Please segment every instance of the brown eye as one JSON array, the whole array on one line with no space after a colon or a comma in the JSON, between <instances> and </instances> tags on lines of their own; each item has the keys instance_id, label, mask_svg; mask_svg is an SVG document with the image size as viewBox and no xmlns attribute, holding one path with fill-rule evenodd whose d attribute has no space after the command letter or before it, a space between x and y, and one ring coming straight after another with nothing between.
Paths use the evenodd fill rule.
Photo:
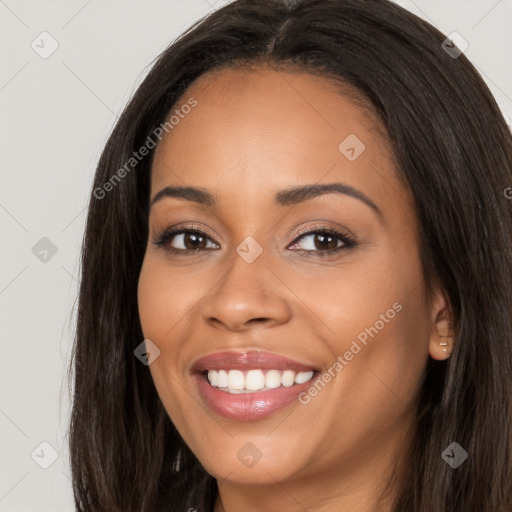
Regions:
<instances>
[{"instance_id":1,"label":"brown eye","mask_svg":"<svg viewBox=\"0 0 512 512\"><path fill-rule=\"evenodd\" d=\"M170 231L166 232L159 236L157 238L154 242L158 247L162 247L169 252L177 254L183 253L183 254L213 249L218 249L218 247L207 234L201 231L189 229L187 230L182 229L180 230Z\"/></svg>"},{"instance_id":2,"label":"brown eye","mask_svg":"<svg viewBox=\"0 0 512 512\"><path fill-rule=\"evenodd\" d=\"M207 243L207 238L201 234L193 232L186 232L182 234L183 238L183 242L186 249L191 250L202 249L206 247Z\"/></svg>"},{"instance_id":3,"label":"brown eye","mask_svg":"<svg viewBox=\"0 0 512 512\"><path fill-rule=\"evenodd\" d=\"M319 250L331 250L337 248L338 241L336 237L332 235L320 233L314 235L314 243L315 247Z\"/></svg>"},{"instance_id":4,"label":"brown eye","mask_svg":"<svg viewBox=\"0 0 512 512\"><path fill-rule=\"evenodd\" d=\"M320 256L336 252L343 249L348 249L356 245L349 236L338 231L331 229L319 229L304 233L296 239L291 248L295 249L303 253L310 253L313 255L320 255Z\"/></svg>"}]
</instances>

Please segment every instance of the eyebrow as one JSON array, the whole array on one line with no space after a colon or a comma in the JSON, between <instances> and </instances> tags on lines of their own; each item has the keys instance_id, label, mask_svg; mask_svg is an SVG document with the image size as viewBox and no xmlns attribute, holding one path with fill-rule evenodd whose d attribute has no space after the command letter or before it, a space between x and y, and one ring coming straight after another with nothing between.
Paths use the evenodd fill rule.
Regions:
<instances>
[{"instance_id":1,"label":"eyebrow","mask_svg":"<svg viewBox=\"0 0 512 512\"><path fill-rule=\"evenodd\" d=\"M341 194L357 199L369 206L378 216L382 218L383 214L376 204L362 192L348 185L341 183L331 183L329 184L319 184L300 186L289 188L281 191L276 194L275 199L276 203L281 206L294 205L317 197L326 194L334 193ZM181 187L168 186L159 191L151 201L150 207L165 197L176 198L199 203L208 206L215 206L218 202L218 198L206 189L198 187L187 186Z\"/></svg>"}]
</instances>

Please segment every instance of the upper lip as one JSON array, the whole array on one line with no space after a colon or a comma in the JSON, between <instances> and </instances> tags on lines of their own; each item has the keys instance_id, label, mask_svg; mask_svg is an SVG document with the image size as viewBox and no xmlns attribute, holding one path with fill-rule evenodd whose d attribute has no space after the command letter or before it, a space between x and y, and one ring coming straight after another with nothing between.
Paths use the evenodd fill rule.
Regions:
<instances>
[{"instance_id":1,"label":"upper lip","mask_svg":"<svg viewBox=\"0 0 512 512\"><path fill-rule=\"evenodd\" d=\"M203 356L194 361L191 367L191 372L201 372L212 369L220 370L233 369L243 370L254 369L265 369L292 370L297 372L306 371L314 371L317 369L310 365L302 363L284 356L264 351L224 351Z\"/></svg>"}]
</instances>

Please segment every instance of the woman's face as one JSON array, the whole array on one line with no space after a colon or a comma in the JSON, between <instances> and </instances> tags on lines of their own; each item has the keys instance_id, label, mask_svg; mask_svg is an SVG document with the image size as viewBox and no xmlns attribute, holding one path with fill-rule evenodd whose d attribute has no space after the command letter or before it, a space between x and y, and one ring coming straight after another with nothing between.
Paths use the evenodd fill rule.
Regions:
<instances>
[{"instance_id":1,"label":"woman's face","mask_svg":"<svg viewBox=\"0 0 512 512\"><path fill-rule=\"evenodd\" d=\"M139 312L144 335L161 350L150 369L158 393L176 428L210 474L228 483L257 484L306 480L330 488L328 482L350 476L353 486L368 476L368 463L376 474L390 464L392 454L404 446L405 432L414 415L414 401L429 353L436 311L427 303L419 251L418 227L411 195L397 179L389 145L372 114L335 90L326 79L307 74L292 74L261 68L254 70L226 70L201 76L186 92L173 110L176 118L157 149L153 162L148 242L138 288ZM174 187L198 187L202 193L177 193ZM331 190L316 188L330 184Z\"/></svg>"}]
</instances>

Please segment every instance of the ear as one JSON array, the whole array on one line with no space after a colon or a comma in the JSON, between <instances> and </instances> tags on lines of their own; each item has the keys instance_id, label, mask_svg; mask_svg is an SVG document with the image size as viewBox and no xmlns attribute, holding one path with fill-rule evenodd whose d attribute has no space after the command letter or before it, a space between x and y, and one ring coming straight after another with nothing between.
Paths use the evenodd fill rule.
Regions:
<instances>
[{"instance_id":1,"label":"ear","mask_svg":"<svg viewBox=\"0 0 512 512\"><path fill-rule=\"evenodd\" d=\"M455 341L454 330L454 321L452 309L444 293L440 291L433 302L431 315L432 321L432 328L429 345L429 353L432 358L436 360L445 360L449 358L453 350Z\"/></svg>"}]
</instances>

